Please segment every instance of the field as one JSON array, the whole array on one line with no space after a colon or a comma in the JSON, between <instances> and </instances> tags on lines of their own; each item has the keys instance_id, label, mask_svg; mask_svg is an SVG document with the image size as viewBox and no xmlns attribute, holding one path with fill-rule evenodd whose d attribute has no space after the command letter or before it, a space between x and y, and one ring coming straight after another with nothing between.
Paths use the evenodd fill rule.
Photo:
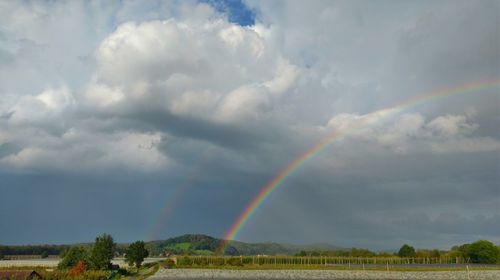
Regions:
<instances>
[{"instance_id":1,"label":"field","mask_svg":"<svg viewBox=\"0 0 500 280\"><path fill-rule=\"evenodd\" d=\"M180 279L192 280L213 279L272 279L276 280L287 279L411 279L420 280L433 279L476 279L487 280L500 279L500 270L482 271L465 271L467 270L455 271L377 271L343 270L288 270L284 269L280 270L230 270L208 269L160 269L154 276L148 279L157 280Z\"/></svg>"},{"instance_id":2,"label":"field","mask_svg":"<svg viewBox=\"0 0 500 280\"><path fill-rule=\"evenodd\" d=\"M0 260L0 268L13 267L36 267L53 268L57 267L60 260L59 258L50 258L46 259L37 259L15 260ZM112 263L120 265L122 267L126 267L128 266L125 262L123 258L117 258L112 260ZM160 261L165 259L163 258L146 258L144 262L145 264Z\"/></svg>"},{"instance_id":3,"label":"field","mask_svg":"<svg viewBox=\"0 0 500 280\"><path fill-rule=\"evenodd\" d=\"M465 263L459 258L410 258L388 257L298 257L286 256L244 256L236 257L208 256L192 256L188 257L178 257L177 262L177 269L162 269L150 279L263 279L273 279L277 280L284 279L500 279L500 265L482 265Z\"/></svg>"},{"instance_id":4,"label":"field","mask_svg":"<svg viewBox=\"0 0 500 280\"><path fill-rule=\"evenodd\" d=\"M57 267L58 263L59 263L60 259L54 258L50 258L52 259L36 259L14 260L1 260L0 263L0 268L11 267Z\"/></svg>"}]
</instances>

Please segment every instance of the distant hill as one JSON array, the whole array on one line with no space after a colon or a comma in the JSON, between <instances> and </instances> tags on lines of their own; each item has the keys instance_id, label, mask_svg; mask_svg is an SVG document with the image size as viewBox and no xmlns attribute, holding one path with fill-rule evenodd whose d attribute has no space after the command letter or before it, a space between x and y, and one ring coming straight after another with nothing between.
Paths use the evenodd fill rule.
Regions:
<instances>
[{"instance_id":1,"label":"distant hill","mask_svg":"<svg viewBox=\"0 0 500 280\"><path fill-rule=\"evenodd\" d=\"M159 255L165 252L176 254L185 254L208 255L213 254L219 247L223 240L206 235L198 234L187 234L180 236L171 238L164 240L151 241L146 243L146 247L150 251L151 255ZM250 243L235 241L230 241L224 253L228 255L293 255L301 251L324 250L338 250L343 248L334 246L330 244L314 244L306 245L284 244L271 242L261 243Z\"/></svg>"},{"instance_id":2,"label":"distant hill","mask_svg":"<svg viewBox=\"0 0 500 280\"><path fill-rule=\"evenodd\" d=\"M187 234L184 235L163 240L152 241L146 242L146 247L151 255L159 255L165 252L176 254L211 254L216 251L222 240L205 235L199 234Z\"/></svg>"}]
</instances>

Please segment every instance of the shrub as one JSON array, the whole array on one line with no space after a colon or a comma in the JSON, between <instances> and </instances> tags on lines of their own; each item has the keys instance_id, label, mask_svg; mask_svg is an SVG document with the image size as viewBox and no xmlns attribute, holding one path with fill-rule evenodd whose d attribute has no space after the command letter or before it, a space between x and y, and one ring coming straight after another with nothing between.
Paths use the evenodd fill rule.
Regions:
<instances>
[{"instance_id":1,"label":"shrub","mask_svg":"<svg viewBox=\"0 0 500 280\"><path fill-rule=\"evenodd\" d=\"M178 259L178 265L183 266L191 266L193 264L193 260L187 256L185 256Z\"/></svg>"},{"instance_id":2,"label":"shrub","mask_svg":"<svg viewBox=\"0 0 500 280\"><path fill-rule=\"evenodd\" d=\"M500 246L497 246L497 250L498 254L497 255L497 259L496 263L499 264L500 264Z\"/></svg>"},{"instance_id":3,"label":"shrub","mask_svg":"<svg viewBox=\"0 0 500 280\"><path fill-rule=\"evenodd\" d=\"M401 257L415 257L416 255L416 253L414 247L410 246L406 244L404 244L400 249L398 253L398 256Z\"/></svg>"},{"instance_id":4,"label":"shrub","mask_svg":"<svg viewBox=\"0 0 500 280\"><path fill-rule=\"evenodd\" d=\"M171 268L175 267L175 263L174 260L171 259L167 259L160 263L160 266L163 268Z\"/></svg>"},{"instance_id":5,"label":"shrub","mask_svg":"<svg viewBox=\"0 0 500 280\"><path fill-rule=\"evenodd\" d=\"M197 258L199 259L195 259L195 264L199 266L208 266L208 260L205 258Z\"/></svg>"},{"instance_id":6,"label":"shrub","mask_svg":"<svg viewBox=\"0 0 500 280\"><path fill-rule=\"evenodd\" d=\"M107 280L110 275L110 273L105 271L87 271L80 275L78 275L74 276L70 275L68 271L52 271L54 272L49 272L41 273L44 280Z\"/></svg>"},{"instance_id":7,"label":"shrub","mask_svg":"<svg viewBox=\"0 0 500 280\"><path fill-rule=\"evenodd\" d=\"M243 266L242 262L240 257L232 257L227 260L227 264L231 266Z\"/></svg>"},{"instance_id":8,"label":"shrub","mask_svg":"<svg viewBox=\"0 0 500 280\"><path fill-rule=\"evenodd\" d=\"M215 258L212 262L214 264L212 265L219 266L223 266L225 263L224 258L220 257Z\"/></svg>"},{"instance_id":9,"label":"shrub","mask_svg":"<svg viewBox=\"0 0 500 280\"><path fill-rule=\"evenodd\" d=\"M75 247L71 247L69 251L65 254L64 258L59 262L58 267L60 269L68 269L74 267L78 262L82 262L86 264L88 264L88 255L84 248L83 247L73 246Z\"/></svg>"},{"instance_id":10,"label":"shrub","mask_svg":"<svg viewBox=\"0 0 500 280\"><path fill-rule=\"evenodd\" d=\"M492 243L488 241L484 240L480 240L473 243L468 246L465 253L469 257L471 262L474 263L493 264L497 262L497 258L499 253L497 247Z\"/></svg>"},{"instance_id":11,"label":"shrub","mask_svg":"<svg viewBox=\"0 0 500 280\"><path fill-rule=\"evenodd\" d=\"M77 276L81 275L85 273L87 268L86 264L82 261L80 261L69 271L69 275L72 276Z\"/></svg>"}]
</instances>

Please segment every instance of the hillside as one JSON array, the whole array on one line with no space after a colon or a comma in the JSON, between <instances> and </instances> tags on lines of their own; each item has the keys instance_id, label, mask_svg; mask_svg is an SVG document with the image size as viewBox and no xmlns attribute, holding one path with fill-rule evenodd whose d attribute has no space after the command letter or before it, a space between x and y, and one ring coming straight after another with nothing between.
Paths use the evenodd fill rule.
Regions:
<instances>
[{"instance_id":1,"label":"hillside","mask_svg":"<svg viewBox=\"0 0 500 280\"><path fill-rule=\"evenodd\" d=\"M196 234L187 234L180 236L171 238L164 240L150 241L146 243L146 247L151 255L159 255L165 252L173 254L212 254L212 252L216 251L221 241L221 240L206 235Z\"/></svg>"},{"instance_id":2,"label":"hillside","mask_svg":"<svg viewBox=\"0 0 500 280\"><path fill-rule=\"evenodd\" d=\"M199 234L188 234L164 240L152 241L146 243L147 248L152 255L159 255L163 253L180 254L185 254L206 255L213 254L220 246L222 239L215 238L210 236ZM261 243L250 243L235 241L230 241L224 253L228 255L293 255L301 251L320 250L336 250L341 248L328 244L294 245L296 244L283 244L271 242Z\"/></svg>"}]
</instances>

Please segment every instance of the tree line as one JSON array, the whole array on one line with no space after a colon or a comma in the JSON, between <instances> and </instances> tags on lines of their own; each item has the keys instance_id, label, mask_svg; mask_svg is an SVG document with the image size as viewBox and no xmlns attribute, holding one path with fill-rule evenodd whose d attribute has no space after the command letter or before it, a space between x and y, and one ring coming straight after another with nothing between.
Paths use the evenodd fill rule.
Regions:
<instances>
[{"instance_id":1,"label":"tree line","mask_svg":"<svg viewBox=\"0 0 500 280\"><path fill-rule=\"evenodd\" d=\"M312 251L302 251L294 256L308 256L353 257L387 257L396 256L404 258L459 258L467 262L474 263L493 264L500 263L500 247L487 240L479 240L475 242L452 247L451 250L425 249L415 249L414 247L407 244L402 245L398 251L394 253L382 252L374 252L367 249L359 248L344 249L336 250L320 251L316 250Z\"/></svg>"},{"instance_id":2,"label":"tree line","mask_svg":"<svg viewBox=\"0 0 500 280\"><path fill-rule=\"evenodd\" d=\"M68 245L16 245L10 246L4 245L0 245L0 253L4 255L58 255L62 252L66 251L72 246Z\"/></svg>"}]
</instances>

